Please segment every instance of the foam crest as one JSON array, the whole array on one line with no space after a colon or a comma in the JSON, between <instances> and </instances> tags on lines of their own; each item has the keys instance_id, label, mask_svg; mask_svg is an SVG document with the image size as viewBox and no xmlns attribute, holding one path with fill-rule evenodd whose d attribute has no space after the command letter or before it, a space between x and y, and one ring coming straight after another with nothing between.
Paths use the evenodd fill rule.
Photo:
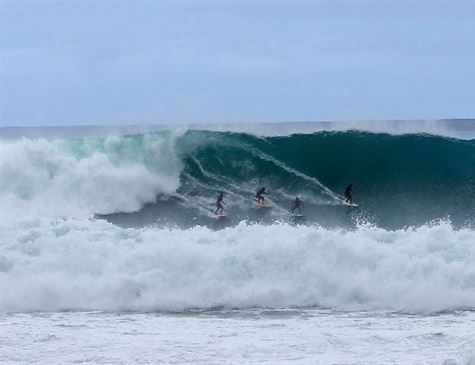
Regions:
<instances>
[{"instance_id":1,"label":"foam crest","mask_svg":"<svg viewBox=\"0 0 475 365\"><path fill-rule=\"evenodd\" d=\"M14 141L1 141L0 169L2 176L0 195L5 208L3 214L34 216L38 215L79 217L97 213L129 212L138 210L146 203L155 201L157 194L171 194L178 188L181 169L181 162L175 150L175 138L156 134L149 135L50 141L25 139Z\"/></svg>"},{"instance_id":2,"label":"foam crest","mask_svg":"<svg viewBox=\"0 0 475 365\"><path fill-rule=\"evenodd\" d=\"M450 223L428 225L415 229L388 231L372 227L362 227L354 231L332 230L315 227L294 227L282 223L267 226L240 224L236 227L217 231L198 226L188 230L168 229L122 229L104 221L74 220L48 221L44 219L24 220L17 227L3 226L0 249L0 311L113 310L154 311L180 311L192 308L208 309L218 307L228 308L318 306L342 310L396 310L425 313L475 308L475 231L468 229L454 230Z\"/></svg>"}]
</instances>

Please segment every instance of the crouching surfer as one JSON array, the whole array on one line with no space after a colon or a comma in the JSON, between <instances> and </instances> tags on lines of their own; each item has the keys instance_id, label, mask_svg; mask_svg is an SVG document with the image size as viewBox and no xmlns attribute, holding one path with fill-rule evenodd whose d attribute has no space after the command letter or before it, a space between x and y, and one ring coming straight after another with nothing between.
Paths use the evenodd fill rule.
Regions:
<instances>
[{"instance_id":1,"label":"crouching surfer","mask_svg":"<svg viewBox=\"0 0 475 365\"><path fill-rule=\"evenodd\" d=\"M257 203L262 204L264 203L264 199L265 200L263 195L268 195L268 193L266 191L266 187L263 187L256 192Z\"/></svg>"}]
</instances>

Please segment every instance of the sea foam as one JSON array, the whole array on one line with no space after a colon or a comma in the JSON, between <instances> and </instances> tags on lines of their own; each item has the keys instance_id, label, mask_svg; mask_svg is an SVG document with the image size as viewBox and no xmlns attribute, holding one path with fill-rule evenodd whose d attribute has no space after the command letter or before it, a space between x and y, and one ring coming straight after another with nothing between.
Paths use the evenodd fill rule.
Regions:
<instances>
[{"instance_id":1,"label":"sea foam","mask_svg":"<svg viewBox=\"0 0 475 365\"><path fill-rule=\"evenodd\" d=\"M178 188L182 165L175 149L175 136L152 134L148 135L49 141L42 139L25 139L13 141L1 141L0 169L2 176L0 188L0 198L8 215L23 216L80 217L117 212L131 212L140 209L144 204L155 201L158 194L171 194Z\"/></svg>"},{"instance_id":2,"label":"sea foam","mask_svg":"<svg viewBox=\"0 0 475 365\"><path fill-rule=\"evenodd\" d=\"M40 218L16 222L16 226L3 226L0 247L0 311L117 310L148 311L180 311L192 309L272 307L320 307L341 310L389 310L426 313L475 308L475 233L469 229L454 230L449 223L442 222L417 228L392 231L363 226L353 231L333 230L318 227L292 226L286 224L262 225L240 224L236 227L215 231L199 226L189 229L122 229L102 220L61 220L54 222Z\"/></svg>"}]
</instances>

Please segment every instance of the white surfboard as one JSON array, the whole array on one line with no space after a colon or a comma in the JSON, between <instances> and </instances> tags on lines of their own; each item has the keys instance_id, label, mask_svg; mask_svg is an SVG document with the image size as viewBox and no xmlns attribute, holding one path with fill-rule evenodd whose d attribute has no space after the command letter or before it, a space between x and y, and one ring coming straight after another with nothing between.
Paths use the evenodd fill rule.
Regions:
<instances>
[{"instance_id":1,"label":"white surfboard","mask_svg":"<svg viewBox=\"0 0 475 365\"><path fill-rule=\"evenodd\" d=\"M358 204L354 203L350 203L345 201L341 202L343 203L343 205L351 207L358 207Z\"/></svg>"},{"instance_id":2,"label":"white surfboard","mask_svg":"<svg viewBox=\"0 0 475 365\"><path fill-rule=\"evenodd\" d=\"M303 214L293 213L289 214L294 218L303 218L304 216Z\"/></svg>"}]
</instances>

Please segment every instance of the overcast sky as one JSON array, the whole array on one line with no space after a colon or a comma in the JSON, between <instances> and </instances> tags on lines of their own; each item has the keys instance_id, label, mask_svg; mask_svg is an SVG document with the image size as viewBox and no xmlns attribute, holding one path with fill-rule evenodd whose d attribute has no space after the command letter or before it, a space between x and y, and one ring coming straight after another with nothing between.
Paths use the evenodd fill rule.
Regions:
<instances>
[{"instance_id":1,"label":"overcast sky","mask_svg":"<svg viewBox=\"0 0 475 365\"><path fill-rule=\"evenodd\" d=\"M339 120L475 118L475 1L378 1L339 1L329 2L307 1L209 1L205 2L117 1L0 1L1 41L1 68L0 91L1 125L143 124L171 123L315 121Z\"/></svg>"}]
</instances>

